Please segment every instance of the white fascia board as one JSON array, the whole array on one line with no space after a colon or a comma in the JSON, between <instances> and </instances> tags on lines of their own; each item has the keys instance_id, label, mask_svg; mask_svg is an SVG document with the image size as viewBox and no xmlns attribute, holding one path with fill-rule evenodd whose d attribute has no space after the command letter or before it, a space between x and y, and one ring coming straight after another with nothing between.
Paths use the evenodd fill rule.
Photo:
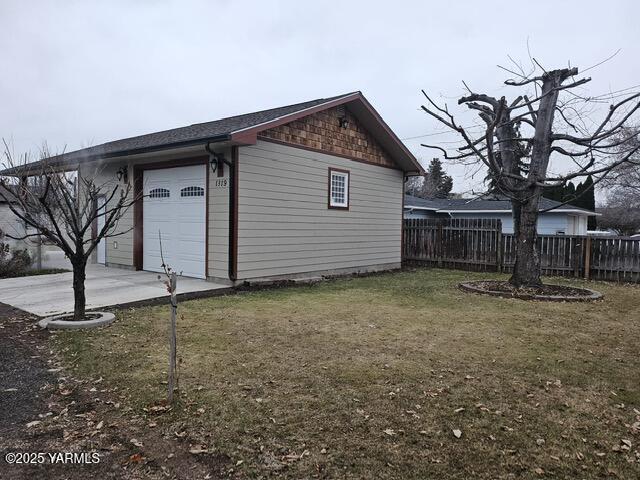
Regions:
<instances>
[{"instance_id":1,"label":"white fascia board","mask_svg":"<svg viewBox=\"0 0 640 480\"><path fill-rule=\"evenodd\" d=\"M432 207L417 206L409 205L405 204L404 207L407 208L417 210L422 210L439 211L438 208Z\"/></svg>"},{"instance_id":2,"label":"white fascia board","mask_svg":"<svg viewBox=\"0 0 640 480\"><path fill-rule=\"evenodd\" d=\"M462 210L458 209L454 210L447 210L443 209L441 210L437 210L439 214L440 213L511 213L511 210Z\"/></svg>"},{"instance_id":3,"label":"white fascia board","mask_svg":"<svg viewBox=\"0 0 640 480\"><path fill-rule=\"evenodd\" d=\"M513 211L509 209L495 210L446 210L437 210L438 213L449 213L447 214L464 213L466 214L471 213L510 213ZM602 214L593 212L589 212L580 210L568 209L555 209L539 213L571 213L579 215L590 216L597 216Z\"/></svg>"}]
</instances>

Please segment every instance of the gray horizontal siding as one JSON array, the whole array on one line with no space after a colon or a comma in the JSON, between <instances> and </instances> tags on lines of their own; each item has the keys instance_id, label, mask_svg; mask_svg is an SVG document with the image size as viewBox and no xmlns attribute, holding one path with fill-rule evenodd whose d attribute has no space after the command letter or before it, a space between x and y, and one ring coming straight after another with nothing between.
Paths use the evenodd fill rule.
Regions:
<instances>
[{"instance_id":1,"label":"gray horizontal siding","mask_svg":"<svg viewBox=\"0 0 640 480\"><path fill-rule=\"evenodd\" d=\"M357 268L400 263L402 195L403 175L400 171L268 142L259 141L255 146L241 147L239 160L238 229L238 275L240 279L266 277L351 268ZM350 170L350 209L346 211L327 208L328 167Z\"/></svg>"},{"instance_id":2,"label":"gray horizontal siding","mask_svg":"<svg viewBox=\"0 0 640 480\"><path fill-rule=\"evenodd\" d=\"M106 262L109 264L124 265L129 267L133 265L133 205L123 213L113 232L119 235L105 240ZM95 166L91 165L82 167L78 173L85 178L93 177L96 184L100 186L103 192L108 196L111 192L119 183L117 179L117 171L123 166L128 165L124 162L120 163ZM115 196L106 208L114 208L119 198ZM129 165L129 179L133 179L133 172ZM133 200L133 190L128 193ZM94 251L93 258L95 262L96 256Z\"/></svg>"}]
</instances>

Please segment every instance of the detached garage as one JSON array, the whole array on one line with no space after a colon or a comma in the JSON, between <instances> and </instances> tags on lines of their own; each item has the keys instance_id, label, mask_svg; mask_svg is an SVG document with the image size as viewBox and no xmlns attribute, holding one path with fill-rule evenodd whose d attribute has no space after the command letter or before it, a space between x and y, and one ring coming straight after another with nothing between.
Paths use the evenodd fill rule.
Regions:
<instances>
[{"instance_id":1,"label":"detached garage","mask_svg":"<svg viewBox=\"0 0 640 480\"><path fill-rule=\"evenodd\" d=\"M165 264L186 276L233 284L256 279L276 279L371 271L396 268L401 264L401 249L404 181L407 176L423 173L421 166L359 91L335 97L301 103L111 142L57 157L61 169L77 169L81 177L93 177L98 184L132 184L133 194L143 196L117 225L122 234L103 243L95 260L110 266L160 272Z\"/></svg>"}]
</instances>

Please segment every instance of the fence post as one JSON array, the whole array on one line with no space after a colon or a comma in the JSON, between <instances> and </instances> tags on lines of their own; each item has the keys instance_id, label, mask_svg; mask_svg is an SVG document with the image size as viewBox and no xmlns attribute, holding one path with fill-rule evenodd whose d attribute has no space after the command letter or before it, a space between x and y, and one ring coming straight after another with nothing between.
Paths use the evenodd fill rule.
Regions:
<instances>
[{"instance_id":1,"label":"fence post","mask_svg":"<svg viewBox=\"0 0 640 480\"><path fill-rule=\"evenodd\" d=\"M574 278L579 278L582 274L581 269L584 258L584 250L586 239L579 237L570 237L570 245L572 253L572 256L570 260L573 266L573 274Z\"/></svg>"},{"instance_id":2,"label":"fence post","mask_svg":"<svg viewBox=\"0 0 640 480\"><path fill-rule=\"evenodd\" d=\"M502 224L498 218L496 228L496 247L497 251L496 254L496 262L497 272L502 273L503 267L503 247Z\"/></svg>"},{"instance_id":3,"label":"fence post","mask_svg":"<svg viewBox=\"0 0 640 480\"><path fill-rule=\"evenodd\" d=\"M591 256L591 237L587 236L584 249L584 276L585 280L590 280L590 272L591 264L590 266Z\"/></svg>"},{"instance_id":4,"label":"fence post","mask_svg":"<svg viewBox=\"0 0 640 480\"><path fill-rule=\"evenodd\" d=\"M443 222L439 221L437 225L436 234L437 261L438 268L442 268L443 264L443 260L442 259L444 246L443 245Z\"/></svg>"}]
</instances>

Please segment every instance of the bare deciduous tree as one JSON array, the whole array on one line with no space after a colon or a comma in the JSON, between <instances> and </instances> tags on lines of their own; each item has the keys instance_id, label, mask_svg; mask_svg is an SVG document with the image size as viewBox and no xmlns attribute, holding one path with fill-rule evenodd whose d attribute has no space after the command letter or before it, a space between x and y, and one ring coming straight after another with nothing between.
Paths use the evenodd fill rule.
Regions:
<instances>
[{"instance_id":1,"label":"bare deciduous tree","mask_svg":"<svg viewBox=\"0 0 640 480\"><path fill-rule=\"evenodd\" d=\"M613 169L626 162L640 149L627 141L638 136L638 129L627 129L625 138L617 138L640 107L640 94L627 95L621 100L613 102L603 120L596 123L587 121L585 107L604 100L599 97L587 98L573 91L591 78L574 79L578 74L578 68L565 68L547 71L533 58L534 70L529 73L508 71L518 76L517 80L507 80L504 84L526 90L511 100L474 92L465 84L469 94L458 99L458 104L477 112L481 120L479 136L472 135L469 128L460 125L446 106L440 106L423 91L428 103L421 109L460 136L462 141L454 153L438 145L422 145L441 151L447 160L484 165L488 170L495 190L511 199L516 243L516 261L510 282L517 288L542 286L539 254L536 247L539 201L545 187L563 185L570 181L592 175L598 183ZM552 173L549 168L551 159L563 158L569 159L570 169L565 173ZM617 99L618 95L611 94L608 99ZM612 152L619 152L615 159Z\"/></svg>"},{"instance_id":2,"label":"bare deciduous tree","mask_svg":"<svg viewBox=\"0 0 640 480\"><path fill-rule=\"evenodd\" d=\"M11 177L20 179L17 185L8 178L0 178L0 198L6 199L14 192L13 203L9 203L10 210L34 233L10 237L19 240L41 235L62 250L71 262L73 271L74 309L74 320L84 319L86 306L85 286L87 262L101 240L124 234L130 230L117 231L118 222L137 199L132 197L130 184L118 181L101 184L96 183L95 176L80 177L74 172L61 171L59 166L50 161L52 157L45 146L38 162L30 163L28 155L16 160L5 142L5 163L9 170ZM98 208L99 199L104 200L104 208ZM97 229L98 219L103 227Z\"/></svg>"},{"instance_id":3,"label":"bare deciduous tree","mask_svg":"<svg viewBox=\"0 0 640 480\"><path fill-rule=\"evenodd\" d=\"M631 199L632 198L640 199L640 150L637 150L629 157L629 161L621 164L612 169L602 182L602 186L608 190L610 202L617 203L614 197ZM617 138L622 141L619 155L624 155L627 150L636 147L640 146L640 138L633 135L633 131L639 131L640 127L636 127L625 129L621 131Z\"/></svg>"},{"instance_id":4,"label":"bare deciduous tree","mask_svg":"<svg viewBox=\"0 0 640 480\"><path fill-rule=\"evenodd\" d=\"M640 232L640 195L628 190L619 189L610 195L605 206L599 210L600 216L598 220L599 227L612 230L619 235L633 235Z\"/></svg>"}]
</instances>

